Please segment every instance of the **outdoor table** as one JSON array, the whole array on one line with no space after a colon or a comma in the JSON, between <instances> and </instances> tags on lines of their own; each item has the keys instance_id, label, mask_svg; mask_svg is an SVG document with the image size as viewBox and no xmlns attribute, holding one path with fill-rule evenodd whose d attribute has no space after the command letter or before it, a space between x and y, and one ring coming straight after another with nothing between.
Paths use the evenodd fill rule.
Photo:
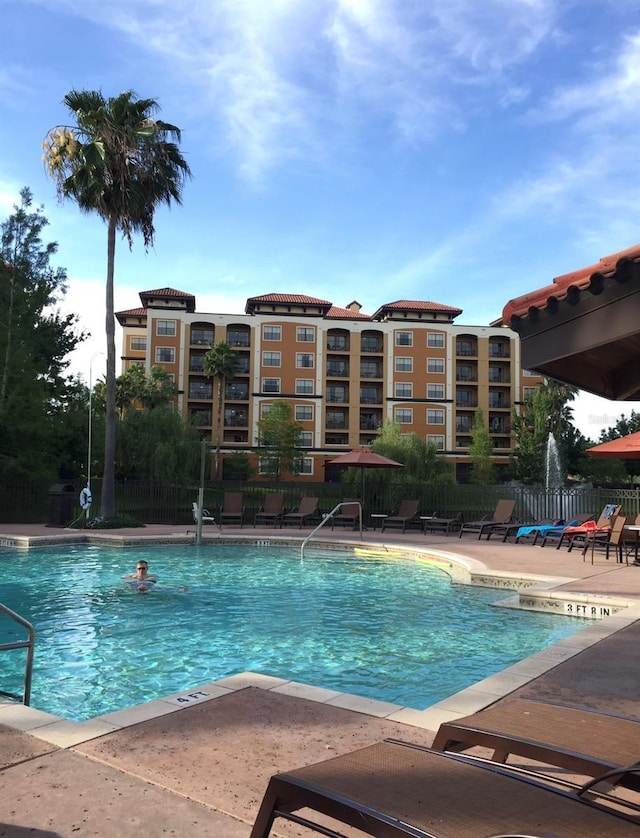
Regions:
<instances>
[{"instance_id":1,"label":"outdoor table","mask_svg":"<svg viewBox=\"0 0 640 838\"><path fill-rule=\"evenodd\" d=\"M383 520L390 516L386 515L388 514L376 513L369 514L373 524L373 528L374 532L377 528L378 518L380 521L381 528L382 526Z\"/></svg>"},{"instance_id":2,"label":"outdoor table","mask_svg":"<svg viewBox=\"0 0 640 838\"><path fill-rule=\"evenodd\" d=\"M638 555L640 543L640 525L627 525L623 529L635 533L636 538L635 545L635 556L633 564L640 565L640 563L638 559Z\"/></svg>"}]
</instances>

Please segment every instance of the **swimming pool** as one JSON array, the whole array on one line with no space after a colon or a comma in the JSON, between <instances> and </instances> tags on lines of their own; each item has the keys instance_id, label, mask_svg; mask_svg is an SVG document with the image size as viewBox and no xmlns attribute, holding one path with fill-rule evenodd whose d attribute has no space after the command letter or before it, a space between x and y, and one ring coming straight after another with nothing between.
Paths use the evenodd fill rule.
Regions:
<instances>
[{"instance_id":1,"label":"swimming pool","mask_svg":"<svg viewBox=\"0 0 640 838\"><path fill-rule=\"evenodd\" d=\"M115 548L80 545L20 551L0 550L1 573L0 600L34 624L37 633L31 706L77 721L190 688L240 672L252 671L421 709L579 630L585 623L577 618L489 607L506 592L452 584L447 574L420 561L357 556L351 551L312 551L301 562L298 550L275 546L229 545L175 547ZM152 593L140 596L123 584L122 579L144 557L160 581ZM1 689L20 692L24 673L24 652L3 652ZM4 618L0 619L0 644L24 637L24 632Z\"/></svg>"}]
</instances>

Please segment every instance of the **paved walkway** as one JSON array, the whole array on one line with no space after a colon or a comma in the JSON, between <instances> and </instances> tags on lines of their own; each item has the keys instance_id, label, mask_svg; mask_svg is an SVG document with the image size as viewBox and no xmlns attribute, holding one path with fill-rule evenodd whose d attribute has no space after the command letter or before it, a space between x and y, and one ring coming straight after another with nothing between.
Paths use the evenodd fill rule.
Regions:
<instances>
[{"instance_id":1,"label":"paved walkway","mask_svg":"<svg viewBox=\"0 0 640 838\"><path fill-rule=\"evenodd\" d=\"M137 837L167 835L216 838L247 838L267 781L273 773L343 753L390 736L429 745L440 720L472 712L511 694L640 719L640 567L607 561L598 553L584 561L580 552L479 540L467 534L463 538L367 531L361 544L377 549L403 548L432 556L459 580L509 587L516 579L524 602L542 599L551 608L591 607L612 614L564 642L422 713L249 673L204 686L184 705L185 697L172 697L78 725L17 705L0 705L0 836ZM205 540L272 537L298 543L310 530L206 528ZM177 544L193 537L193 527L157 526L99 534L104 539L146 537ZM26 539L31 545L54 538L77 538L79 534L37 526L0 525L0 544ZM361 543L357 533L334 530L321 533L322 541ZM283 825L277 835L303 835L293 826Z\"/></svg>"}]
</instances>

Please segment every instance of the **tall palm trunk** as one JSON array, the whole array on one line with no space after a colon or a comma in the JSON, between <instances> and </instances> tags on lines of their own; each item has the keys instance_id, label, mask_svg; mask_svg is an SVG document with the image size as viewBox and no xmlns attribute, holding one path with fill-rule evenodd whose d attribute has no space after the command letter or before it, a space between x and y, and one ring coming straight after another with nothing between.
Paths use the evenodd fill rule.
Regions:
<instances>
[{"instance_id":1,"label":"tall palm trunk","mask_svg":"<svg viewBox=\"0 0 640 838\"><path fill-rule=\"evenodd\" d=\"M108 230L107 276L106 283L106 316L105 327L107 350L106 381L106 415L104 461L104 469L101 502L101 515L107 518L113 518L116 512L115 495L115 462L116 440L116 364L115 341L114 292L114 279L115 247L117 220L114 214L109 217Z\"/></svg>"},{"instance_id":2,"label":"tall palm trunk","mask_svg":"<svg viewBox=\"0 0 640 838\"><path fill-rule=\"evenodd\" d=\"M221 374L216 377L217 403L216 440L215 453L215 479L219 481L220 477L221 444L222 442L222 420L223 398L223 384L225 380Z\"/></svg>"}]
</instances>

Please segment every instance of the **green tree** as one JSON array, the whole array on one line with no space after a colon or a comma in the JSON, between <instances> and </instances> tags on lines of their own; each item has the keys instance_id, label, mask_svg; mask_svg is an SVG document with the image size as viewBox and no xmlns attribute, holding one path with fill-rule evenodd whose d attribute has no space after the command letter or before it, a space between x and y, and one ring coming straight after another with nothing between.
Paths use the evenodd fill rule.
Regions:
<instances>
[{"instance_id":1,"label":"green tree","mask_svg":"<svg viewBox=\"0 0 640 838\"><path fill-rule=\"evenodd\" d=\"M131 90L107 99L99 91L73 90L64 97L64 103L76 122L72 127L59 126L50 131L43 144L45 165L56 183L60 199L74 199L82 211L98 214L107 224L106 329L107 350L105 447L101 510L103 517L112 518L115 514L116 382L115 363L114 279L116 232L120 230L132 248L134 233L141 233L146 249L154 243L154 213L161 204L180 203L183 185L191 170L177 147L182 135L177 127L155 118L159 106L155 99L140 99Z\"/></svg>"},{"instance_id":2,"label":"green tree","mask_svg":"<svg viewBox=\"0 0 640 838\"><path fill-rule=\"evenodd\" d=\"M0 225L0 474L4 477L57 477L60 465L67 457L55 435L52 417L58 415L72 385L64 374L68 364L67 355L87 336L77 330L77 317L73 315L62 316L57 307L66 293L66 271L61 268L53 269L49 262L58 249L55 243L43 244L42 233L48 222L41 207L33 209L30 189L24 188L11 216Z\"/></svg>"},{"instance_id":3,"label":"green tree","mask_svg":"<svg viewBox=\"0 0 640 838\"><path fill-rule=\"evenodd\" d=\"M493 460L493 442L490 434L485 424L482 409L476 409L473 426L471 431L472 443L469 449L469 457L472 465L471 472L471 482L477 485L494 485L497 479L495 466Z\"/></svg>"},{"instance_id":4,"label":"green tree","mask_svg":"<svg viewBox=\"0 0 640 838\"><path fill-rule=\"evenodd\" d=\"M224 385L233 379L238 363L237 355L227 342L221 341L211 345L210 349L202 356L203 372L205 376L212 378L215 391L216 418L215 431L215 480L220 478L220 465L222 438L222 415L224 396Z\"/></svg>"},{"instance_id":5,"label":"green tree","mask_svg":"<svg viewBox=\"0 0 640 838\"><path fill-rule=\"evenodd\" d=\"M300 448L300 440L303 426L293 418L293 409L289 403L278 399L270 406L268 410L258 422L258 453L260 461L260 473L278 482L284 473L296 474L300 471L302 456Z\"/></svg>"},{"instance_id":6,"label":"green tree","mask_svg":"<svg viewBox=\"0 0 640 838\"><path fill-rule=\"evenodd\" d=\"M177 394L177 388L171 375L159 366L152 366L148 377L142 366L137 364L130 367L120 376L116 380L116 406L122 419L127 412L138 404L141 409L149 410L162 407L168 407Z\"/></svg>"},{"instance_id":7,"label":"green tree","mask_svg":"<svg viewBox=\"0 0 640 838\"><path fill-rule=\"evenodd\" d=\"M450 484L454 482L453 467L432 443L427 442L415 434L404 434L400 424L386 419L371 447L377 453L404 464L404 469L369 470L376 473L368 476L368 483L388 483L392 482L415 483Z\"/></svg>"},{"instance_id":8,"label":"green tree","mask_svg":"<svg viewBox=\"0 0 640 838\"><path fill-rule=\"evenodd\" d=\"M512 470L515 478L523 483L531 485L543 485L545 481L545 457L549 433L553 433L558 444L564 474L566 477L568 461L575 462L582 452L581 435L576 435L572 422L573 416L569 403L574 400L578 392L576 388L548 378L545 383L534 390L527 398L520 411L514 411L512 418L512 428L514 436L515 452L512 458Z\"/></svg>"},{"instance_id":9,"label":"green tree","mask_svg":"<svg viewBox=\"0 0 640 838\"><path fill-rule=\"evenodd\" d=\"M175 412L160 407L149 410L130 410L117 427L117 450L116 468L119 479L156 479L194 481L198 474L200 457L199 432Z\"/></svg>"}]
</instances>

